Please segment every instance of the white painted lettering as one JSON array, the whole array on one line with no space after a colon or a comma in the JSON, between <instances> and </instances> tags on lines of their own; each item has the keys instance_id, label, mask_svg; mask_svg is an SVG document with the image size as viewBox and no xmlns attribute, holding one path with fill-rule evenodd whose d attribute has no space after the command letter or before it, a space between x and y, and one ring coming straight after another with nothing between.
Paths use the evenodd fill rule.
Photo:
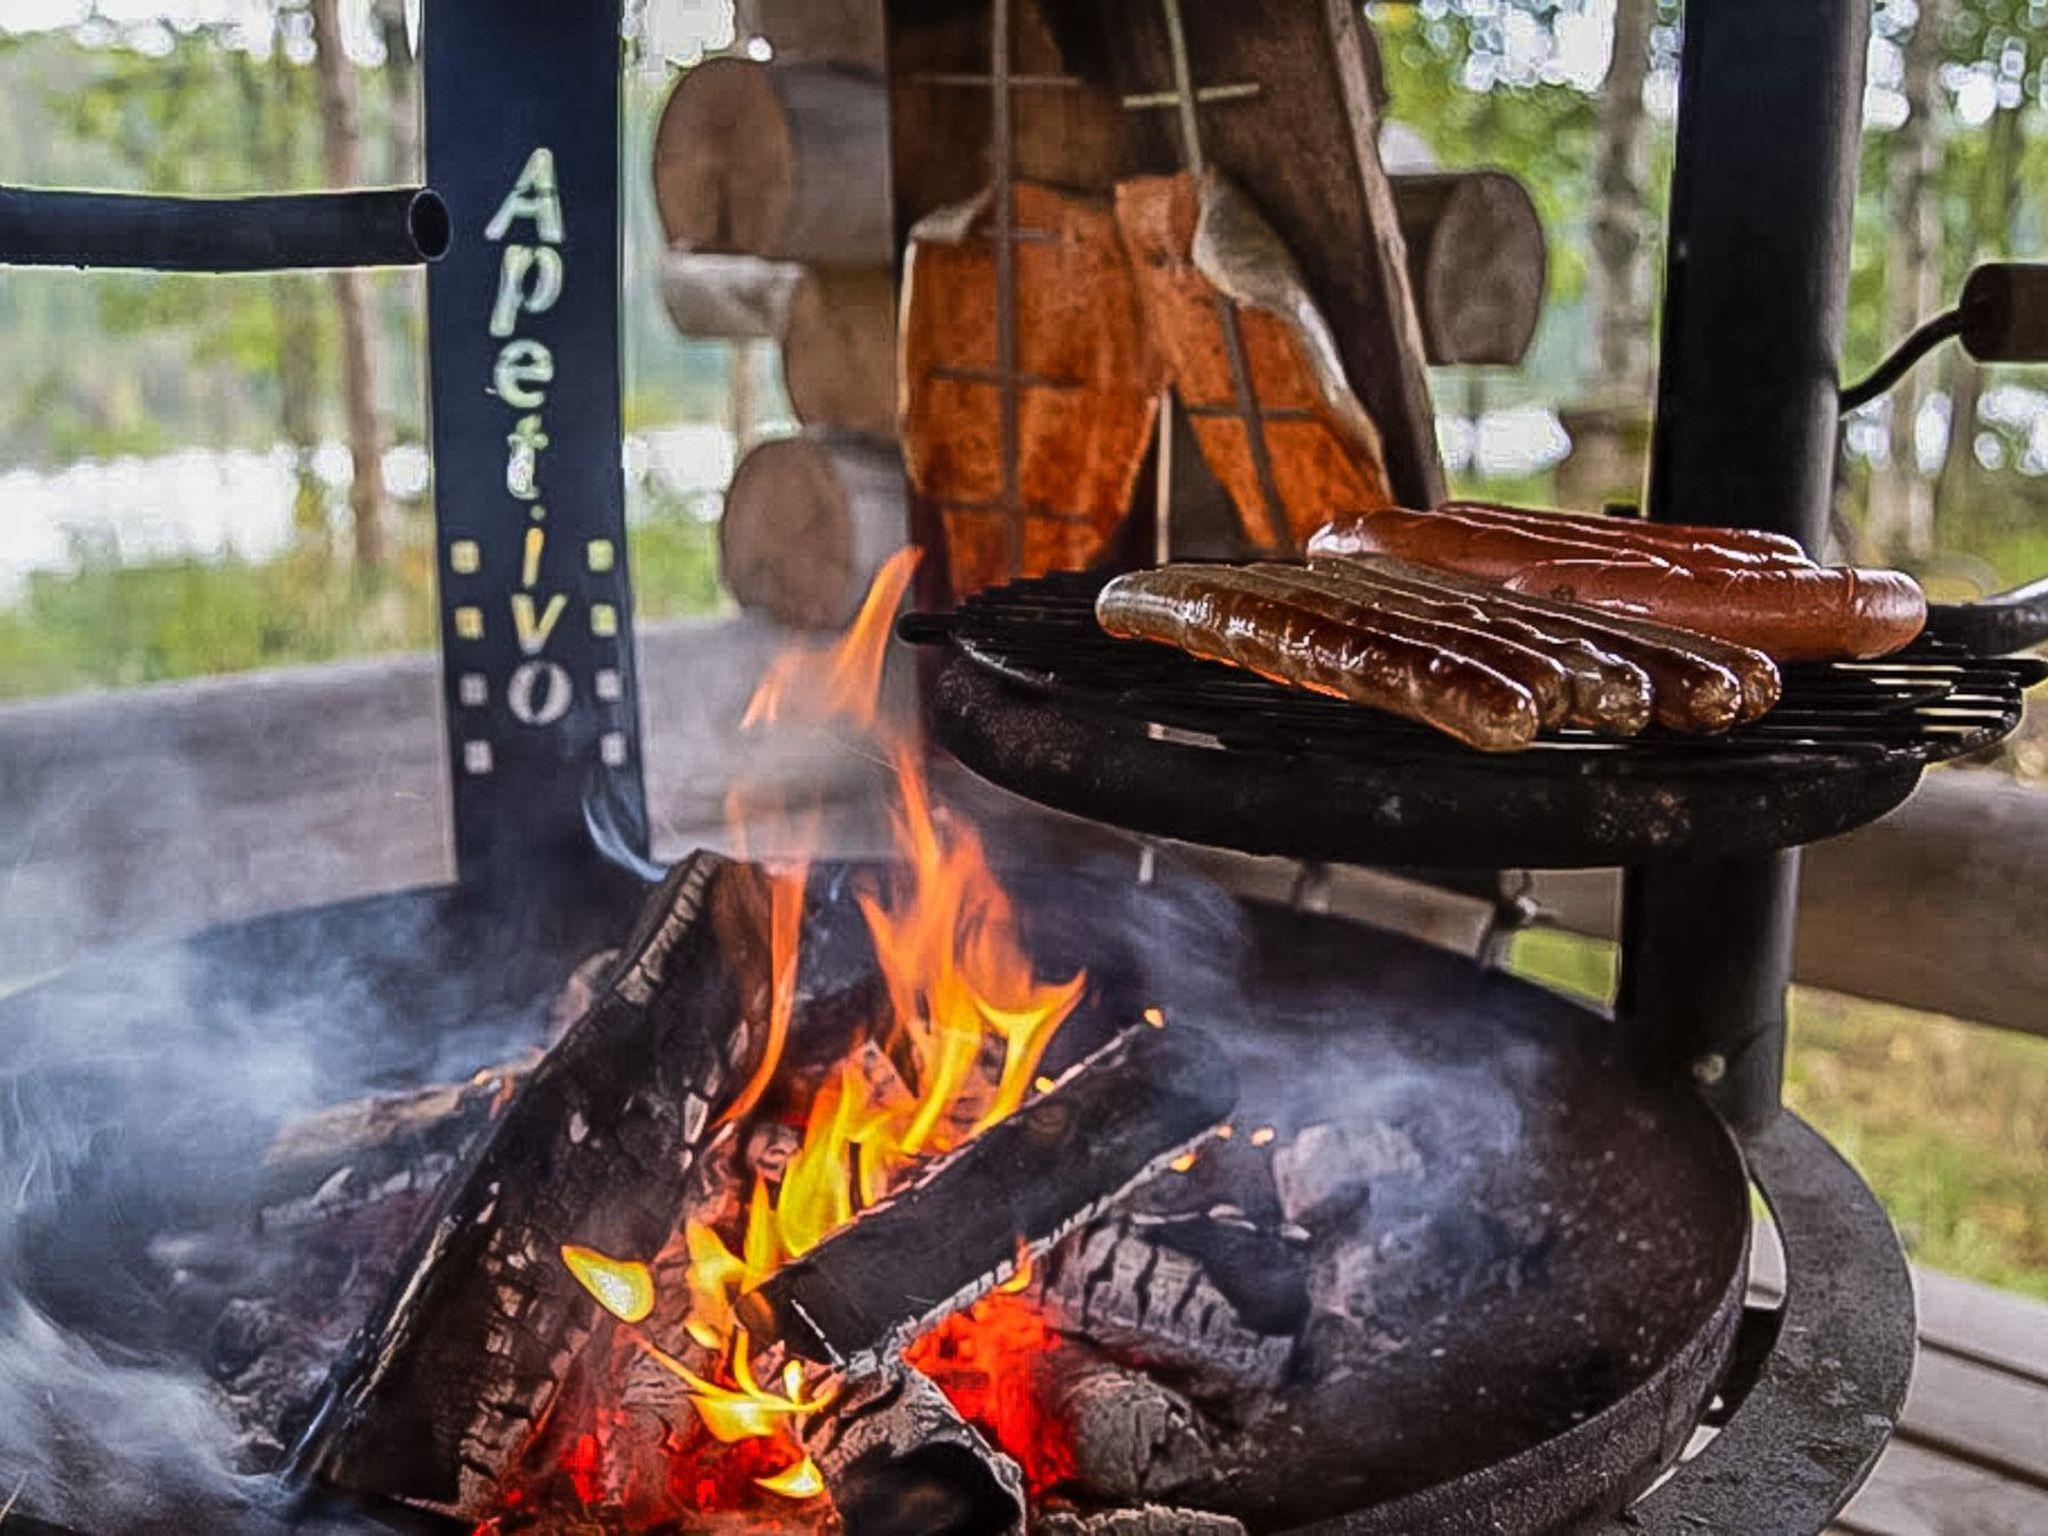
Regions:
<instances>
[{"instance_id":1,"label":"white painted lettering","mask_svg":"<svg viewBox=\"0 0 2048 1536\"><path fill-rule=\"evenodd\" d=\"M564 238L564 223L551 150L543 146L533 150L513 188L486 228L486 238L494 242L504 239L518 218L531 218L539 239L550 244L560 244Z\"/></svg>"}]
</instances>

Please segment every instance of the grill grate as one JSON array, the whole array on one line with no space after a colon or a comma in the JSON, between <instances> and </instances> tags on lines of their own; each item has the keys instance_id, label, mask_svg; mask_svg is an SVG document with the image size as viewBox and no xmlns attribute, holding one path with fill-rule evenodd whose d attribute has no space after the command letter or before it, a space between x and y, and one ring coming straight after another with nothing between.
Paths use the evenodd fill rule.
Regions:
<instances>
[{"instance_id":1,"label":"grill grate","mask_svg":"<svg viewBox=\"0 0 2048 1536\"><path fill-rule=\"evenodd\" d=\"M1783 702L1763 719L1710 738L1652 730L1625 742L1570 729L1547 732L1524 753L1484 754L1394 715L1295 690L1157 645L1112 640L1095 625L1092 602L1107 576L1081 572L1022 581L969 597L954 614L906 617L904 638L953 647L974 679L949 666L935 709L947 744L990 779L1061 808L1150 831L1266 852L1441 864L1586 864L1795 844L1840 832L1891 809L1910 792L1921 768L1991 747L2019 723L2025 689L2048 675L2048 665L2031 658L1985 659L1926 641L1881 661L1787 665ZM1344 816L1330 815L1331 795L1343 795Z\"/></svg>"}]
</instances>

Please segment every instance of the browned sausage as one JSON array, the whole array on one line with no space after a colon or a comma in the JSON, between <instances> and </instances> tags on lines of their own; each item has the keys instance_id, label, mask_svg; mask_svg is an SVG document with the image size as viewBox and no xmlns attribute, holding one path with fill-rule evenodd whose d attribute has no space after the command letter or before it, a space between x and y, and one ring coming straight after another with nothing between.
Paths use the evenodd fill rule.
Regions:
<instances>
[{"instance_id":1,"label":"browned sausage","mask_svg":"<svg viewBox=\"0 0 2048 1536\"><path fill-rule=\"evenodd\" d=\"M1174 645L1194 655L1239 666L1281 682L1375 707L1435 727L1482 751L1509 751L1528 746L1539 726L1538 708L1528 689L1467 656L1358 625L1340 624L1256 589L1228 567L1180 566L1122 576L1105 585L1096 602L1097 621L1111 635Z\"/></svg>"},{"instance_id":2,"label":"browned sausage","mask_svg":"<svg viewBox=\"0 0 2048 1536\"><path fill-rule=\"evenodd\" d=\"M1524 621L1487 607L1483 599L1467 598L1440 588L1431 593L1373 573L1353 560L1318 561L1308 575L1358 600L1403 611L1415 611L1472 627L1539 652L1561 665L1567 673L1569 698L1565 722L1611 735L1633 736L1645 728L1653 717L1654 693L1648 674L1639 666L1608 653L1585 639L1553 636Z\"/></svg>"},{"instance_id":3,"label":"browned sausage","mask_svg":"<svg viewBox=\"0 0 2048 1536\"><path fill-rule=\"evenodd\" d=\"M1702 563L1787 569L1806 569L1814 563L1798 542L1788 536L1760 530L1649 522L1645 520L1555 511L1536 511L1468 501L1452 501L1441 504L1440 511L1485 523L1493 523L1556 537L1655 554L1688 565Z\"/></svg>"},{"instance_id":4,"label":"browned sausage","mask_svg":"<svg viewBox=\"0 0 2048 1536\"><path fill-rule=\"evenodd\" d=\"M1655 721L1669 730L1710 733L1764 713L1777 702L1782 686L1776 666L1761 653L1675 628L1517 593L1475 578L1381 556L1359 556L1337 563L1354 563L1372 575L1428 591L1447 591L1483 603L1489 611L1516 618L1558 638L1582 639L1643 669L1652 681Z\"/></svg>"},{"instance_id":5,"label":"browned sausage","mask_svg":"<svg viewBox=\"0 0 2048 1536\"><path fill-rule=\"evenodd\" d=\"M1537 705L1541 724L1547 727L1565 722L1570 706L1570 676L1559 662L1533 648L1428 612L1425 604L1374 604L1299 566L1261 564L1242 572L1257 587L1337 622L1361 625L1465 654L1528 688Z\"/></svg>"},{"instance_id":6,"label":"browned sausage","mask_svg":"<svg viewBox=\"0 0 2048 1536\"><path fill-rule=\"evenodd\" d=\"M1759 650L1786 662L1886 656L1913 641L1926 622L1926 598L1916 582L1899 571L1815 567L1797 571L1675 568L1663 570L1596 559L1561 559L1530 565L1506 581L1510 590L1646 617Z\"/></svg>"}]
</instances>

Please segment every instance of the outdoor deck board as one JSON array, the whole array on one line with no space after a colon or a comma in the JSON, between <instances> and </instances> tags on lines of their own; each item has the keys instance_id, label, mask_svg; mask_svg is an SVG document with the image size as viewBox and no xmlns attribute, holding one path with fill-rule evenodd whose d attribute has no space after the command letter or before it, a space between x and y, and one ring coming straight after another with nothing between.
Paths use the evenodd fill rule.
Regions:
<instances>
[{"instance_id":1,"label":"outdoor deck board","mask_svg":"<svg viewBox=\"0 0 2048 1536\"><path fill-rule=\"evenodd\" d=\"M1870 1479L1831 1529L1845 1536L2048 1536L2048 1305L1937 1271L1915 1268L1921 1343L1912 1386L1897 1434ZM1764 1301L1782 1295L1782 1264L1773 1241L1759 1243L1751 1296Z\"/></svg>"}]
</instances>

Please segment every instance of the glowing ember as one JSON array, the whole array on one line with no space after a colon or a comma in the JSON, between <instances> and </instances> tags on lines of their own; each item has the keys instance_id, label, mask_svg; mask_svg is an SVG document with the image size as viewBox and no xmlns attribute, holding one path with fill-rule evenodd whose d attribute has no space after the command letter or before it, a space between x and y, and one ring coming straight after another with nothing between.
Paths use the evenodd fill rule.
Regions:
<instances>
[{"instance_id":1,"label":"glowing ember","mask_svg":"<svg viewBox=\"0 0 2048 1536\"><path fill-rule=\"evenodd\" d=\"M1255 1147L1263 1147L1272 1143L1276 1135L1274 1128L1269 1126L1263 1126L1254 1130L1249 1138L1250 1144Z\"/></svg>"},{"instance_id":2,"label":"glowing ember","mask_svg":"<svg viewBox=\"0 0 2048 1536\"><path fill-rule=\"evenodd\" d=\"M907 549L886 563L847 634L828 651L794 650L776 659L749 705L743 724L839 724L867 736L896 778L893 840L909 878L857 896L881 971L888 1003L853 1049L808 1095L799 1143L777 1167L760 1172L738 1217L687 1221L680 1242L687 1310L664 1310L661 1340L634 1329L630 1343L682 1384L706 1436L744 1456L752 1484L785 1500L814 1500L827 1490L799 1437L805 1418L829 1406L837 1384L791 1360L764 1384L733 1302L883 1196L918 1162L951 1150L1054 1084L1039 1068L1052 1036L1082 1000L1086 973L1053 983L1038 978L1020 940L1013 912L973 830L933 803L915 750L878 726L879 685L892 621L917 564ZM1022 1292L1031 1284L1030 1258L1020 1243L1017 1266L1001 1291L920 1341L914 1361L930 1356L934 1377L959 1407L1029 1465L1050 1475L1059 1470L1028 1383L1054 1336ZM757 1065L721 1113L720 1124L740 1122L787 1097L781 1076L794 1008L808 861L816 814L796 820L803 851L771 874L769 995ZM656 1315L658 1299L648 1266L614 1261L588 1249L564 1248L563 1261L605 1308L630 1326ZM693 1508L726 1497L727 1479L679 1462L670 1482ZM738 786L727 798L735 842L744 849L748 793ZM579 1496L592 1469L578 1463Z\"/></svg>"},{"instance_id":3,"label":"glowing ember","mask_svg":"<svg viewBox=\"0 0 2048 1536\"><path fill-rule=\"evenodd\" d=\"M638 1323L651 1314L656 1300L652 1275L646 1264L614 1260L592 1249L566 1245L560 1250L563 1262L579 1282L608 1311L626 1323Z\"/></svg>"}]
</instances>

